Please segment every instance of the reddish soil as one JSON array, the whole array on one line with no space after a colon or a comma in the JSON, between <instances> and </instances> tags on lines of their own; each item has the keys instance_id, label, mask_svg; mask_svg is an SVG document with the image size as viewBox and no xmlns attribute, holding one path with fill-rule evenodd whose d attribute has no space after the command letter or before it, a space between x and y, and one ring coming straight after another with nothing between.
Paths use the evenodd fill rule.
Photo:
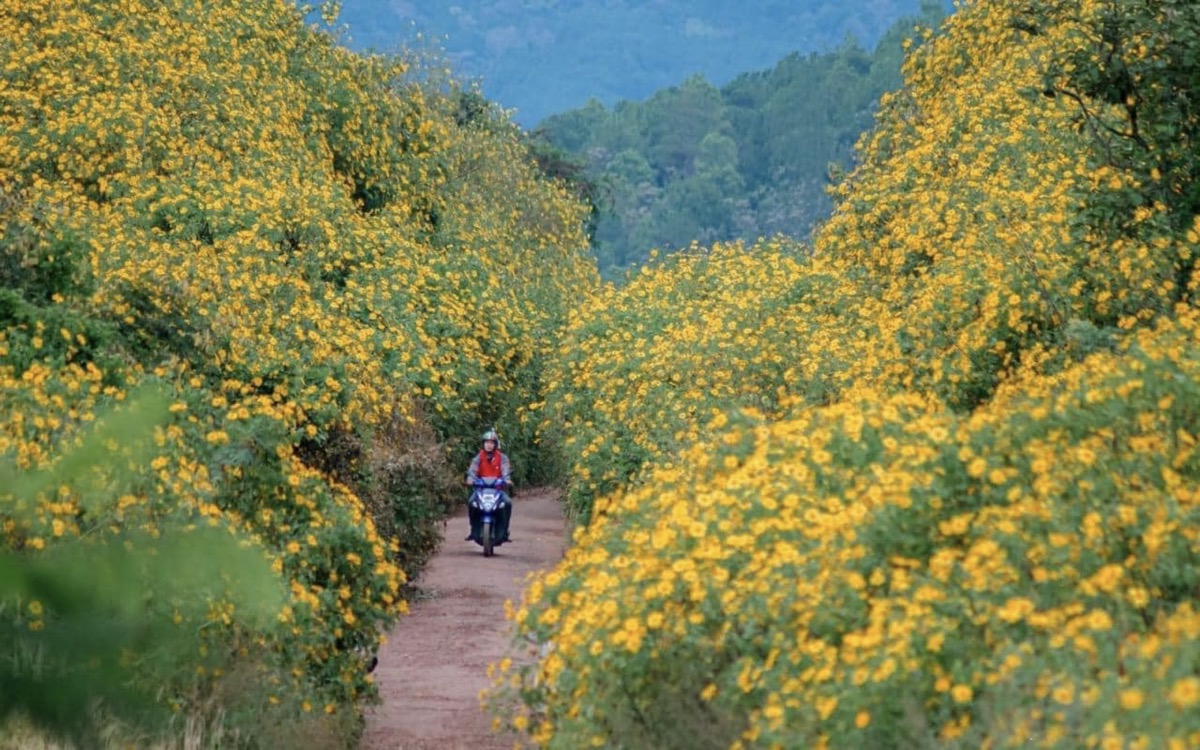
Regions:
<instances>
[{"instance_id":1,"label":"reddish soil","mask_svg":"<svg viewBox=\"0 0 1200 750\"><path fill-rule=\"evenodd\" d=\"M480 545L462 540L468 532L465 510L449 522L441 549L416 583L419 592L410 605L410 614L401 619L381 651L375 673L383 703L369 710L361 750L509 750L514 738L492 733L490 716L480 707L480 692L491 685L486 668L503 657L511 641L511 628L503 613L506 599L518 603L528 573L553 566L565 551L564 522L556 489L532 489L516 494L510 532L514 541L497 548L493 557L484 559Z\"/></svg>"}]
</instances>

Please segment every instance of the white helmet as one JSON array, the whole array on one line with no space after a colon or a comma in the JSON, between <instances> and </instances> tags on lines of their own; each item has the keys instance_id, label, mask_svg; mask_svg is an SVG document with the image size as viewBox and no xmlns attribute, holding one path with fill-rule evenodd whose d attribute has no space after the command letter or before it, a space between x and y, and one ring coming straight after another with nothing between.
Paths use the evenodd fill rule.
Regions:
<instances>
[{"instance_id":1,"label":"white helmet","mask_svg":"<svg viewBox=\"0 0 1200 750\"><path fill-rule=\"evenodd\" d=\"M490 440L495 441L497 450L500 450L500 441L495 429L490 429L484 433L481 439L481 442L485 443Z\"/></svg>"}]
</instances>

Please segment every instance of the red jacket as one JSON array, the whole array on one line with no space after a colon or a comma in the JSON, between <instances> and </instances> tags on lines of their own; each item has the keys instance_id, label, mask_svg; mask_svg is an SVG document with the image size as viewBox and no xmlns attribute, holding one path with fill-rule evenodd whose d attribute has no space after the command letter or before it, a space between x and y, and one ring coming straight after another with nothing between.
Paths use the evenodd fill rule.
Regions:
<instances>
[{"instance_id":1,"label":"red jacket","mask_svg":"<svg viewBox=\"0 0 1200 750\"><path fill-rule=\"evenodd\" d=\"M507 479L508 470L507 457L498 449L489 454L482 449L472 462L469 473L472 477L491 479Z\"/></svg>"}]
</instances>

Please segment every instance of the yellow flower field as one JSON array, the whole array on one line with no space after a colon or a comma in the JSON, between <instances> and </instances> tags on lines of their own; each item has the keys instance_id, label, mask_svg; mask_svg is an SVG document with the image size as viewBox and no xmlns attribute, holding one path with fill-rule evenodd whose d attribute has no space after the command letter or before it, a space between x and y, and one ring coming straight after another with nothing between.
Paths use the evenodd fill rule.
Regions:
<instances>
[{"instance_id":1,"label":"yellow flower field","mask_svg":"<svg viewBox=\"0 0 1200 750\"><path fill-rule=\"evenodd\" d=\"M573 546L560 566L534 579L510 612L518 637L489 697L499 717L513 713L540 747L833 748L890 747L1190 747L1200 743L1200 577L1200 464L1197 452L1200 196L1195 189L1200 112L1194 106L1200 16L1179 3L964 2L939 32L921 35L906 64L906 86L883 101L875 129L859 144L862 162L836 190L836 211L808 249L775 243L693 250L646 268L622 288L602 288L575 311L537 409L571 469L567 495L576 527Z\"/></svg>"},{"instance_id":2,"label":"yellow flower field","mask_svg":"<svg viewBox=\"0 0 1200 750\"><path fill-rule=\"evenodd\" d=\"M0 487L0 538L9 549L31 553L109 533L201 524L240 530L259 540L286 581L292 597L272 631L248 630L227 604L215 600L204 622L176 621L202 635L203 648L238 652L260 670L250 679L283 711L356 714L375 693L363 661L404 608L401 586L437 546L439 521L458 496L447 477L458 472L463 440L491 421L515 423L565 315L567 301L597 281L582 229L583 206L537 170L514 126L492 109L462 119L456 83L428 79L403 59L354 55L308 24L298 7L282 0L222 3L128 1L100 4L81 1L5 4L0 16L0 459L30 473L50 466L99 414L145 384L157 383L171 393L170 421L156 431L157 452L146 465L132 465L137 487L103 515L85 511L86 489L65 485L29 513ZM219 679L183 677L164 697L185 712L226 691ZM39 620L51 631L54 612Z\"/></svg>"}]
</instances>

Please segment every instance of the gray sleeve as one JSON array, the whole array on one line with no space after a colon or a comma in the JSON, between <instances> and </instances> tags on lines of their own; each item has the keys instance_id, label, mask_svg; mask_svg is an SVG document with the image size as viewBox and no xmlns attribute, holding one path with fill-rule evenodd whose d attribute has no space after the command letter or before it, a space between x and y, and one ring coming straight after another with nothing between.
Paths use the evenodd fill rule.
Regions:
<instances>
[{"instance_id":1,"label":"gray sleeve","mask_svg":"<svg viewBox=\"0 0 1200 750\"><path fill-rule=\"evenodd\" d=\"M469 482L474 482L478 479L479 455L476 453L471 463L467 473L467 478Z\"/></svg>"}]
</instances>

